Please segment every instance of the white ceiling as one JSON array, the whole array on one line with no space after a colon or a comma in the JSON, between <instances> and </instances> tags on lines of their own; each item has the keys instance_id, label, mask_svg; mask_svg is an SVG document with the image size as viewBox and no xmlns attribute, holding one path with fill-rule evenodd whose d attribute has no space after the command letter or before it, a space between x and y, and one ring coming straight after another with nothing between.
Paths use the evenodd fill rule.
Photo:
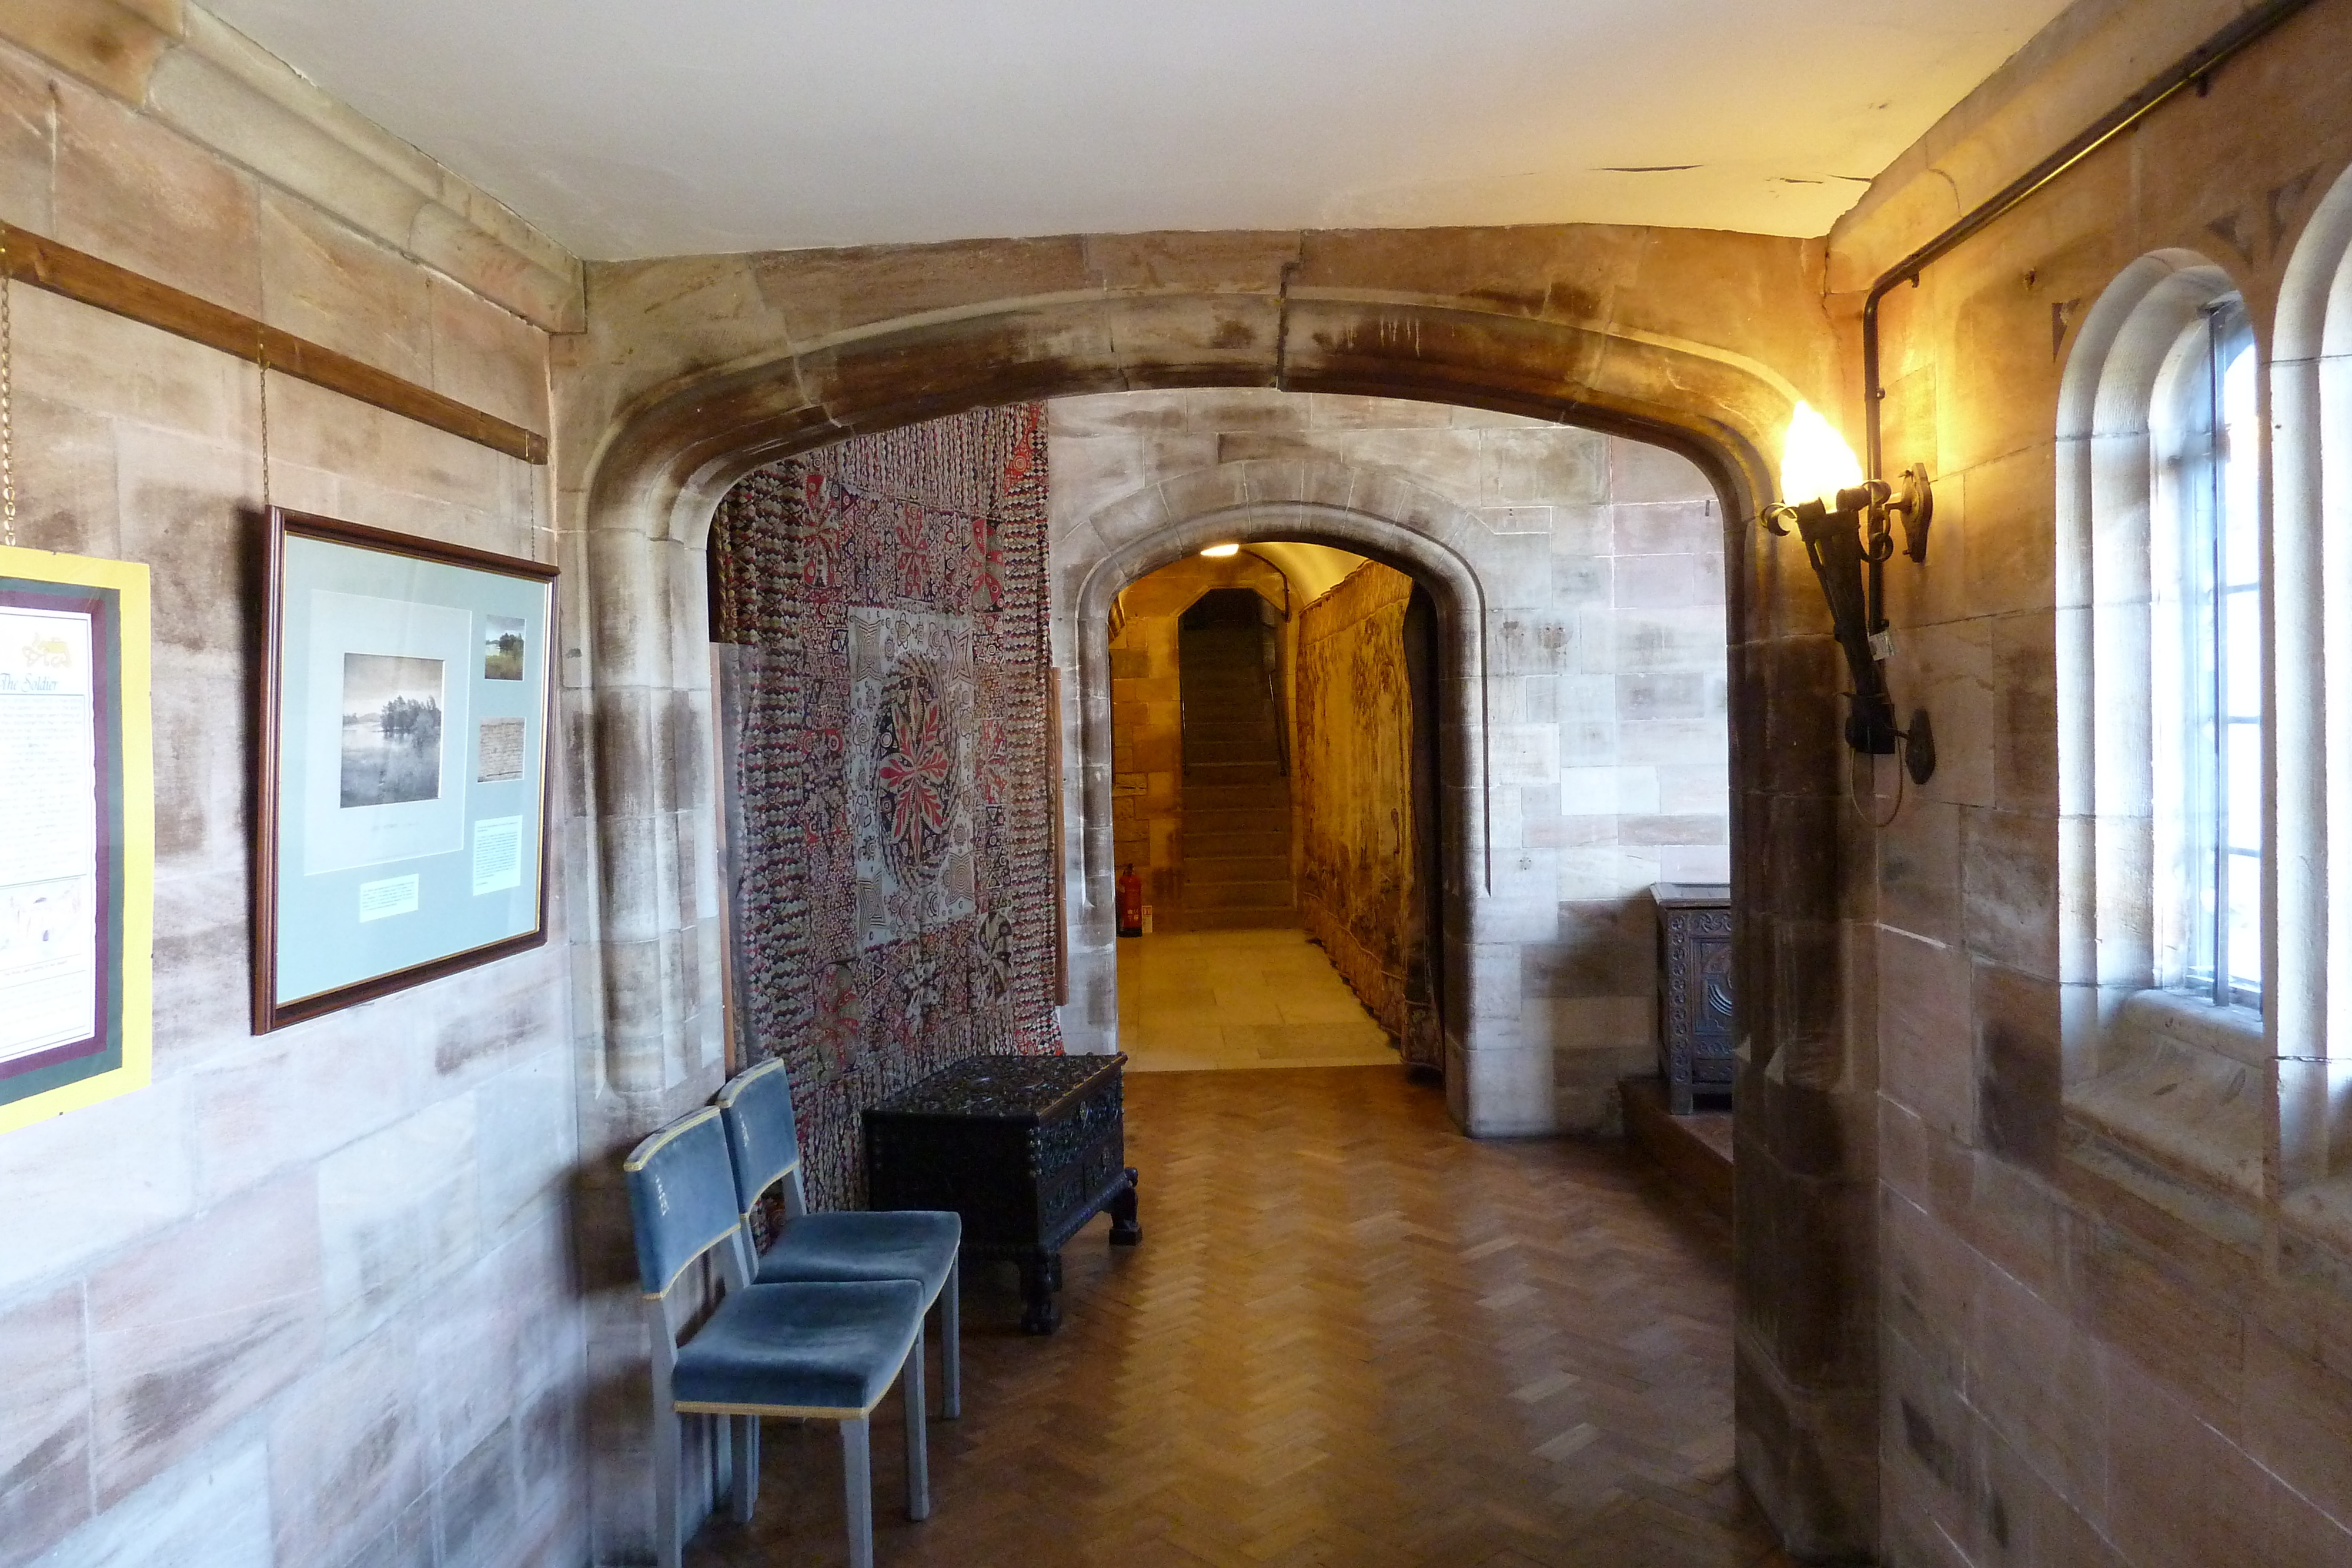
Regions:
<instances>
[{"instance_id":1,"label":"white ceiling","mask_svg":"<svg viewBox=\"0 0 2352 1568\"><path fill-rule=\"evenodd\" d=\"M1822 235L1874 174L2063 7L2060 0L212 0L218 13L353 106L487 188L581 255L596 258L1076 232L1612 222Z\"/></svg>"}]
</instances>

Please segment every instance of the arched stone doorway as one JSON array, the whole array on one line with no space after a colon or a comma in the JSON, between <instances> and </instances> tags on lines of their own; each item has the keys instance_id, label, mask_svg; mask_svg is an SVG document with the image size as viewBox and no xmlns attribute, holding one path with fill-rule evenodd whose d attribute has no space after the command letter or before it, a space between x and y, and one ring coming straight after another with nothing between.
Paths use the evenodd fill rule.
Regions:
<instances>
[{"instance_id":1,"label":"arched stone doorway","mask_svg":"<svg viewBox=\"0 0 2352 1568\"><path fill-rule=\"evenodd\" d=\"M845 436L994 403L1142 386L1269 386L1455 402L1619 434L1680 453L1714 484L1726 520L1733 688L1794 683L1812 700L1836 679L1833 650L1811 621L1787 627L1749 623L1754 590L1805 565L1757 547L1759 503L1774 493L1769 463L1800 391L1755 358L1633 323L1633 300L1620 298L1617 318L1530 319L1473 297L1432 300L1329 290L1288 330L1252 339L1252 353L1168 329L1170 311L1239 308L1217 288L1088 300L1002 298L881 321L791 352L790 310L756 306L762 257L711 257L681 280L652 266L628 278L641 295L669 287L638 323L649 342L600 344L613 362L583 382L556 461L572 562L566 664L572 732L572 940L591 946L575 1026L594 1060L587 1145L620 1147L716 1085L722 1021L715 809L708 771L710 703L701 548L719 499L751 469ZM1779 894L1787 914L1744 936L1741 983L1754 1018L1785 1011L1799 1071L1833 1077L1834 987L1777 998L1833 937L1836 878L1831 869ZM1265 491L1275 470L1234 464L1196 477L1181 498L1156 485L1056 551L1091 563L1104 549L1221 504L1349 506L1442 542L1466 525L1403 482L1381 494ZM1785 835L1800 810L1822 820L1822 842L1843 788L1829 748L1783 759L1771 779L1749 767L1734 735L1733 792L1761 789ZM1767 931L1805 952L1778 956L1754 945ZM1145 377L1135 361L1143 343L1166 355ZM1654 307L1678 321L1678 298Z\"/></svg>"},{"instance_id":2,"label":"arched stone doorway","mask_svg":"<svg viewBox=\"0 0 2352 1568\"><path fill-rule=\"evenodd\" d=\"M1486 771L1484 593L1471 566L1433 535L1369 511L1279 495L1279 487L1307 496L1338 476L1290 462L1285 474L1243 476L1266 487L1256 500L1205 509L1141 535L1089 560L1066 558L1057 564L1056 661L1078 702L1064 721L1082 786L1066 806L1066 878L1081 878L1088 897L1074 914L1070 940L1072 994L1064 1021L1075 1047L1110 1049L1117 1025L1108 621L1111 602L1127 584L1213 543L1281 540L1332 545L1391 565L1430 590L1439 613L1440 853L1449 941L1446 1018L1448 1103L1458 1123L1476 1134L1528 1131L1509 1108L1550 1102L1549 1053L1478 1049L1472 1025L1476 998L1468 983L1467 946L1475 941L1493 880L1484 808ZM1175 505L1236 477L1206 471L1164 490ZM1441 499L1424 495L1420 516L1452 527L1466 522Z\"/></svg>"},{"instance_id":3,"label":"arched stone doorway","mask_svg":"<svg viewBox=\"0 0 2352 1568\"><path fill-rule=\"evenodd\" d=\"M1731 284L1745 304L1707 311L1738 343L1693 340L1689 302L1727 287L1722 256L1694 240L1598 231L1542 231L1489 255L1456 258L1450 282L1405 278L1378 256L1276 267L1239 279L1197 257L1110 283L967 272L948 254L919 278L857 275L863 257L705 257L604 268L556 444L558 507L567 574L564 912L578 956L573 1010L582 1053L583 1237L591 1290L614 1295L592 1356L616 1376L640 1363L632 1304L618 1299L628 1243L611 1155L646 1130L706 1098L721 1076L721 956L701 546L716 503L745 472L839 437L993 403L1152 386L1263 386L1457 402L1626 435L1683 453L1710 478L1727 522L1735 877L1751 871L1734 933L1743 1027L1738 1354L1742 1474L1799 1549L1866 1538L1875 1504L1875 1356L1847 1327L1874 1278L1864 1171L1849 1161L1837 1128L1868 1112L1868 1075L1849 1074L1837 846L1844 780L1835 735L1839 664L1801 553L1767 549L1753 519L1774 490L1769 463L1799 397L1835 404L1834 354L1813 271L1775 250ZM1420 528L1413 501L1315 495L1295 503L1357 510L1443 546L1444 524ZM1165 512L1159 486L1099 554L1215 509L1206 499ZM615 1481L611 1534L627 1539L639 1490ZM617 1429L598 1458L635 1473L634 1439ZM1227 491L1220 505L1249 508L1272 498ZM1462 829L1477 837L1475 794L1462 802Z\"/></svg>"}]
</instances>

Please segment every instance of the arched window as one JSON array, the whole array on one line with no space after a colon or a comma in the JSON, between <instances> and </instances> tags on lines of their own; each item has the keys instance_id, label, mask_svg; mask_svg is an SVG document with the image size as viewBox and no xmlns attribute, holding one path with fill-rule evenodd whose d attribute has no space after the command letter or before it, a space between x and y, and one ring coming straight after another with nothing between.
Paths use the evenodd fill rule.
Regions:
<instances>
[{"instance_id":1,"label":"arched window","mask_svg":"<svg viewBox=\"0 0 2352 1568\"><path fill-rule=\"evenodd\" d=\"M2132 263L2104 293L2078 331L2061 389L2058 457L2062 1023L2070 1153L2159 1205L2243 1239L2256 1233L2269 1122L2265 1031L2268 682L2263 601L2265 551L2257 347L2236 287L2223 270L2192 253L2167 250Z\"/></svg>"},{"instance_id":2,"label":"arched window","mask_svg":"<svg viewBox=\"0 0 2352 1568\"><path fill-rule=\"evenodd\" d=\"M2263 990L2263 663L2261 607L2260 454L2253 338L2242 300L2232 294L2209 303L2174 341L2156 382L2151 410L2153 507L2150 534L2152 747L2155 969L2159 985L2225 1006L2260 1008Z\"/></svg>"}]
</instances>

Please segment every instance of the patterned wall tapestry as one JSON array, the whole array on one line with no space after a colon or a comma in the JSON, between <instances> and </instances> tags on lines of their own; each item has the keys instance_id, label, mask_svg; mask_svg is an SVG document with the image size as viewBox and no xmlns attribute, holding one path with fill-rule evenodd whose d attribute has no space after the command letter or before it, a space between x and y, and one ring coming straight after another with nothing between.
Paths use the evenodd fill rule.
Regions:
<instances>
[{"instance_id":1,"label":"patterned wall tapestry","mask_svg":"<svg viewBox=\"0 0 2352 1568\"><path fill-rule=\"evenodd\" d=\"M731 743L740 836L735 922L744 1039L752 1060L781 1054L792 1074L811 1204L834 1208L859 1201L858 1111L950 1061L977 1051L1058 1051L1053 1005L1055 942L1045 696L1047 638L1045 437L1042 404L987 410L841 443L749 476L719 507L709 543L715 640L734 643Z\"/></svg>"},{"instance_id":2,"label":"patterned wall tapestry","mask_svg":"<svg viewBox=\"0 0 2352 1568\"><path fill-rule=\"evenodd\" d=\"M1401 1041L1408 1060L1434 1063L1437 1024L1431 999L1427 935L1412 798L1414 726L1404 635L1412 580L1383 565L1370 562L1307 606L1299 620L1296 705L1298 736L1296 787L1303 831L1298 897L1303 925L1379 1022Z\"/></svg>"}]
</instances>

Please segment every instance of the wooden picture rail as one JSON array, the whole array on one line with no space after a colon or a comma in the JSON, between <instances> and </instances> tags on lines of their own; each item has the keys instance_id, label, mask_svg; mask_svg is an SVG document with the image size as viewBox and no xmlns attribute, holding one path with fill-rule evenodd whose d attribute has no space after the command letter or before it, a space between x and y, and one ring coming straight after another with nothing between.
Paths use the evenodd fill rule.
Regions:
<instances>
[{"instance_id":1,"label":"wooden picture rail","mask_svg":"<svg viewBox=\"0 0 2352 1568\"><path fill-rule=\"evenodd\" d=\"M13 278L217 350L535 465L548 461L546 437L343 354L26 230L0 222L5 271Z\"/></svg>"}]
</instances>

